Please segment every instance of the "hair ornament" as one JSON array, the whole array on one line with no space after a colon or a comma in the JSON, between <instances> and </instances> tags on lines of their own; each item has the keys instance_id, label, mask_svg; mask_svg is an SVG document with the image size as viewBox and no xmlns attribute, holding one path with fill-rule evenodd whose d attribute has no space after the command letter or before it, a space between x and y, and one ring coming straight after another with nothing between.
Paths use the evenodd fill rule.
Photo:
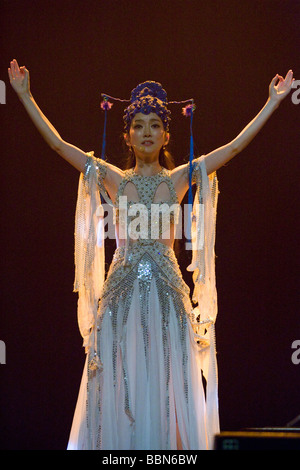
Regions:
<instances>
[{"instance_id":1,"label":"hair ornament","mask_svg":"<svg viewBox=\"0 0 300 470\"><path fill-rule=\"evenodd\" d=\"M182 114L187 117L191 117L193 112L195 111L196 107L196 106L193 101L192 99L192 103L188 105L183 108L182 109Z\"/></svg>"},{"instance_id":2,"label":"hair ornament","mask_svg":"<svg viewBox=\"0 0 300 470\"><path fill-rule=\"evenodd\" d=\"M108 102L109 97L108 95L102 94L103 99L100 104L101 108L101 109L105 111L104 128L103 132L102 143L101 158L104 159L105 157L106 141L106 137L107 117L107 111L109 111L113 105L114 104L109 101Z\"/></svg>"},{"instance_id":3,"label":"hair ornament","mask_svg":"<svg viewBox=\"0 0 300 470\"><path fill-rule=\"evenodd\" d=\"M103 101L108 101L110 99L115 101L124 102L130 102L130 100L122 99L114 97L111 96L103 93L100 95L103 97ZM113 104L111 103L110 103L111 105Z\"/></svg>"},{"instance_id":4,"label":"hair ornament","mask_svg":"<svg viewBox=\"0 0 300 470\"><path fill-rule=\"evenodd\" d=\"M101 105L101 108L105 111L106 111L110 110L113 105L114 104L108 101L108 97L104 95L103 98L103 100L100 105Z\"/></svg>"}]
</instances>

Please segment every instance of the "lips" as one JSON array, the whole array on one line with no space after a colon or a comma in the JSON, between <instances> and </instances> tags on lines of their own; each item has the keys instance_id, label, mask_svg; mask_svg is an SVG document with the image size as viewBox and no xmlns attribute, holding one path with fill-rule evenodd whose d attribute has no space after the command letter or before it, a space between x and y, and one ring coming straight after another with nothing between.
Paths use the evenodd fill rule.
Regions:
<instances>
[{"instance_id":1,"label":"lips","mask_svg":"<svg viewBox=\"0 0 300 470\"><path fill-rule=\"evenodd\" d=\"M153 145L153 141L149 140L146 140L142 142L142 145L147 146Z\"/></svg>"}]
</instances>

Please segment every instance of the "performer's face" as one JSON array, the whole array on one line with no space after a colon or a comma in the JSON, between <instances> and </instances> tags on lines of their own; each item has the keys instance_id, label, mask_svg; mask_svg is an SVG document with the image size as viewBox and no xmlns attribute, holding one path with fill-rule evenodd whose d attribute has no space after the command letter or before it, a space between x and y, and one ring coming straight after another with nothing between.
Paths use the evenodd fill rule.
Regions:
<instances>
[{"instance_id":1,"label":"performer's face","mask_svg":"<svg viewBox=\"0 0 300 470\"><path fill-rule=\"evenodd\" d=\"M137 113L132 120L128 136L127 134L127 143L133 147L135 155L140 157L145 156L158 158L161 147L168 143L169 135L164 129L163 123L160 117L155 113L151 113L147 115L141 113Z\"/></svg>"}]
</instances>

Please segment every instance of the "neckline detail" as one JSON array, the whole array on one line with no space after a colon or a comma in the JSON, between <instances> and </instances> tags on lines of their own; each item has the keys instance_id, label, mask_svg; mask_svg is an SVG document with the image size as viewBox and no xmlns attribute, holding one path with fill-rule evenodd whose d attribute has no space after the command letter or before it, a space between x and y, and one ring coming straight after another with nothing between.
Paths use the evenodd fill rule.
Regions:
<instances>
[{"instance_id":1,"label":"neckline detail","mask_svg":"<svg viewBox=\"0 0 300 470\"><path fill-rule=\"evenodd\" d=\"M132 174L135 176L145 178L152 178L156 177L160 175L164 172L165 168L163 167L161 167L161 170L159 172L152 175L143 175L139 174L134 171L134 168L131 169Z\"/></svg>"}]
</instances>

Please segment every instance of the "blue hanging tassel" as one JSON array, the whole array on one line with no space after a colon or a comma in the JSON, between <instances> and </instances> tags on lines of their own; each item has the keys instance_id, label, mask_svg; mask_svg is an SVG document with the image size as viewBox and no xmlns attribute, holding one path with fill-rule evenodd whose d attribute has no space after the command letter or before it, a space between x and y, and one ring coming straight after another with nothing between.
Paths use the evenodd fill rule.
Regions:
<instances>
[{"instance_id":1,"label":"blue hanging tassel","mask_svg":"<svg viewBox=\"0 0 300 470\"><path fill-rule=\"evenodd\" d=\"M104 127L102 141L102 145L101 158L104 159L105 159L106 141L106 135L107 115L107 111L110 110L113 104L114 103L112 103L108 101L108 97L105 95L101 95L103 96L103 100L101 103L101 108L103 109L105 113L104 122Z\"/></svg>"},{"instance_id":2,"label":"blue hanging tassel","mask_svg":"<svg viewBox=\"0 0 300 470\"><path fill-rule=\"evenodd\" d=\"M193 132L192 128L193 120L193 114L196 107L193 101L192 104L188 105L183 109L183 113L186 117L190 117L190 141L189 164L189 179L188 202L188 218L186 236L188 242L191 242L191 220L193 205L192 182L192 178L194 153L194 149Z\"/></svg>"},{"instance_id":3,"label":"blue hanging tassel","mask_svg":"<svg viewBox=\"0 0 300 470\"><path fill-rule=\"evenodd\" d=\"M103 136L102 141L102 145L101 158L103 159L105 158L106 140L106 131L107 115L107 111L105 108L104 125Z\"/></svg>"}]
</instances>

